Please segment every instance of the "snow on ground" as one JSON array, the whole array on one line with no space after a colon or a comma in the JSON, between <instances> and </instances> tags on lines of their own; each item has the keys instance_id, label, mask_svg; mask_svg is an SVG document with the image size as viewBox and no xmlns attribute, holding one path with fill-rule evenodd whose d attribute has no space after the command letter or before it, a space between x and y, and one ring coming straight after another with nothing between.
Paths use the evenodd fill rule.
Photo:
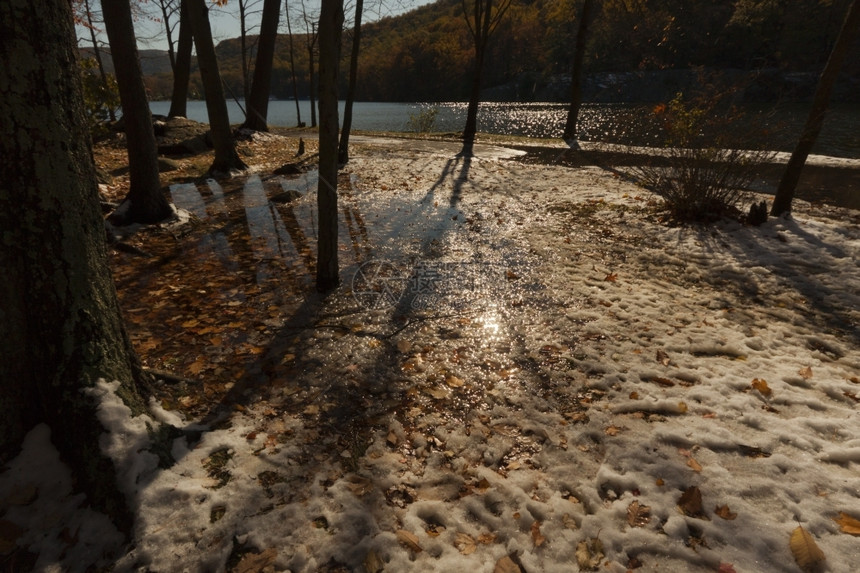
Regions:
<instances>
[{"instance_id":1,"label":"snow on ground","mask_svg":"<svg viewBox=\"0 0 860 573\"><path fill-rule=\"evenodd\" d=\"M839 529L840 511L860 519L860 266L860 218L856 212L798 205L793 218L772 220L758 228L727 222L708 227L669 227L659 222L647 193L607 170L524 165L491 153L468 160L440 150L364 146L349 163L352 185L342 200L363 217L351 222L364 239L358 262L344 269L344 286L328 300L308 298L309 313L325 317L325 327L291 330L279 352L302 363L295 377L252 391L196 442L180 437L173 444L174 467L158 470L154 456L140 449L146 437L144 420L130 420L108 384L101 384L103 419L114 431L104 443L121 462L120 474L138 515L134 542L116 564L119 571L219 571L230 565L244 571L579 571L799 571L788 545L791 532L801 525L827 556L826 571L856 571L860 539ZM23 528L18 543L39 554L39 571L82 570L108 561L118 535L72 493L67 473L48 450L46 429L35 429L21 454L0 477L0 519ZM153 418L194 431L196 423L153 404ZM300 412L283 406L300 396Z\"/></svg>"}]
</instances>

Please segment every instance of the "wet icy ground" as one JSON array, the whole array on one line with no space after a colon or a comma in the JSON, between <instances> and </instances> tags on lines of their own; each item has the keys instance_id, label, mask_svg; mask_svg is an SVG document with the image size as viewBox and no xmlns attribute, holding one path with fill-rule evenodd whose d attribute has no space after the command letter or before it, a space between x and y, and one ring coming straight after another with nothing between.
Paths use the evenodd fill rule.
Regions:
<instances>
[{"instance_id":1,"label":"wet icy ground","mask_svg":"<svg viewBox=\"0 0 860 573\"><path fill-rule=\"evenodd\" d=\"M798 571L787 542L798 524L812 534L833 572L851 572L860 554L860 539L840 530L840 511L860 519L860 351L860 217L857 212L800 206L794 217L751 228L728 222L704 228L671 228L659 223L648 194L607 170L525 165L492 153L468 159L440 150L362 144L342 181L342 287L325 299L308 293L279 316L257 367L234 387L195 444L182 437L172 445L177 464L162 470L143 448L148 440L143 419L130 420L105 383L102 416L116 431L109 441L139 515L134 546L118 563L117 570L212 571L233 567L281 571L553 571ZM3 519L32 525L26 537L46 571L57 561L72 569L99 561L115 540L106 526L65 498L66 515L39 518L35 504L11 507ZM292 228L303 228L301 243L313 244L313 192L287 207L274 207L259 194L263 180L249 177L245 205L261 281L280 259L303 260ZM28 481L26 453L0 479L0 492ZM198 428L198 421L153 404L157 417L181 428ZM55 487L44 470L36 483L40 491ZM38 431L31 436L32 453L47 437ZM283 223L287 209L296 223Z\"/></svg>"}]
</instances>

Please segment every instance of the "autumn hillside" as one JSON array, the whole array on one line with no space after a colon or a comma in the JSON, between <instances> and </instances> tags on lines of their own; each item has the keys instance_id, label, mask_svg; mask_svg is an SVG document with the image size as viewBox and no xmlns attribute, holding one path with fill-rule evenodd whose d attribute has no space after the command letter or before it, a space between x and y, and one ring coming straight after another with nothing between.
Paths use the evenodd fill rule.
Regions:
<instances>
[{"instance_id":1,"label":"autumn hillside","mask_svg":"<svg viewBox=\"0 0 860 573\"><path fill-rule=\"evenodd\" d=\"M809 97L850 2L844 0L779 3L750 0L691 2L684 0L641 2L607 0L591 25L585 69L590 78L585 97L596 98L609 73L632 72L647 76L653 87L674 90L672 72L699 68L753 72L756 99ZM363 27L357 99L364 101L445 101L466 99L473 51L460 0L440 0L395 17L386 17ZM519 0L514 2L492 40L483 80L492 99L545 100L562 98L574 44L577 0ZM289 37L282 33L277 42L272 89L276 98L292 98ZM241 51L239 38L222 41L217 48L225 80L233 93L241 95ZM293 47L299 96L308 97L308 45L303 24L293 21ZM855 101L860 93L860 44L855 45L835 98ZM153 98L169 97L172 80L168 68L154 69L150 60L147 82ZM348 58L351 34L344 37L344 58ZM199 79L194 77L192 93L199 93ZM619 93L616 98L632 97L630 93Z\"/></svg>"}]
</instances>

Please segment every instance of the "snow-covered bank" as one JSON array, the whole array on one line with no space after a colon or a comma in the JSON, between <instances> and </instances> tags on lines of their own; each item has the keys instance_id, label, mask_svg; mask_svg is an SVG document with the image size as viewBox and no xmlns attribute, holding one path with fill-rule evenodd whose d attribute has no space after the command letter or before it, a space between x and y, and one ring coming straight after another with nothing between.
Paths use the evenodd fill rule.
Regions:
<instances>
[{"instance_id":1,"label":"snow-covered bank","mask_svg":"<svg viewBox=\"0 0 860 573\"><path fill-rule=\"evenodd\" d=\"M647 194L604 169L525 165L486 155L469 160L436 149L380 148L364 143L348 165L355 184L342 199L355 209L368 246L360 261L381 261L402 272L386 284L399 294L420 283L431 304L420 305L400 294L391 306L370 307L352 292L357 264L344 269L344 286L326 301L308 299L313 317L324 317L326 328L291 328L290 317L269 349L294 368L265 387L250 389L222 423L193 444L182 438L173 443L177 465L159 470L139 447L140 422L122 421L121 408L105 394L123 463L138 518L134 543L117 562L117 570L218 571L230 564L244 571L517 571L661 571L798 571L788 541L798 524L812 535L834 573L849 573L860 556L860 538L842 531L840 511L860 520L860 266L860 213L798 204L793 219L773 219L758 229L729 223L699 228L668 228L658 222ZM47 450L41 428L22 457L0 476L0 518L25 528L14 540L40 556L39 570L82 570L116 547L116 534L93 514L78 510L81 500L31 476L29 472L49 473L31 457ZM37 490L23 500L7 501L30 482ZM180 413L159 411L161 418L186 427Z\"/></svg>"}]
</instances>

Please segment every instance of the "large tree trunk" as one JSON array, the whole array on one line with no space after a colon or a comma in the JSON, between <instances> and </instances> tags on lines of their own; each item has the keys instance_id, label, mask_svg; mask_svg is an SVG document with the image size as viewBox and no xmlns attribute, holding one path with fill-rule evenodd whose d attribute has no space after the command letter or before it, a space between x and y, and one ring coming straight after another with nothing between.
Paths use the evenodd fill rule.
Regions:
<instances>
[{"instance_id":1,"label":"large tree trunk","mask_svg":"<svg viewBox=\"0 0 860 573\"><path fill-rule=\"evenodd\" d=\"M122 109L128 150L130 188L122 206L110 217L115 224L144 223L155 223L172 216L172 211L161 189L158 166L157 147L136 44L129 0L115 0L103 3L102 11L112 54Z\"/></svg>"},{"instance_id":2,"label":"large tree trunk","mask_svg":"<svg viewBox=\"0 0 860 573\"><path fill-rule=\"evenodd\" d=\"M267 120L268 105L270 94L271 79L276 38L279 21L280 7L281 0L264 0L263 12L262 16L256 61L254 68L254 75L249 99L247 103L247 113L243 127L258 131L268 131Z\"/></svg>"},{"instance_id":3,"label":"large tree trunk","mask_svg":"<svg viewBox=\"0 0 860 573\"><path fill-rule=\"evenodd\" d=\"M173 69L173 88L170 109L168 113L168 117L187 117L187 105L190 70L193 42L193 38L187 8L187 0L182 0L180 8L180 25L176 57L176 63Z\"/></svg>"},{"instance_id":4,"label":"large tree trunk","mask_svg":"<svg viewBox=\"0 0 860 573\"><path fill-rule=\"evenodd\" d=\"M215 157L209 172L225 174L235 170L242 171L248 167L239 157L233 142L228 112L212 37L205 0L187 0L188 12L197 51L198 63L203 85L212 138L215 149Z\"/></svg>"},{"instance_id":5,"label":"large tree trunk","mask_svg":"<svg viewBox=\"0 0 860 573\"><path fill-rule=\"evenodd\" d=\"M351 129L353 106L356 88L358 67L358 60L360 48L361 29L363 6L363 0L356 0L352 48L350 60L349 81L345 105L344 115L339 144L338 160L341 165L345 165L349 160L349 138Z\"/></svg>"},{"instance_id":6,"label":"large tree trunk","mask_svg":"<svg viewBox=\"0 0 860 573\"><path fill-rule=\"evenodd\" d=\"M571 94L566 123L563 134L565 140L576 139L578 119L582 101L582 74L587 34L593 8L593 0L584 0L580 14L571 73Z\"/></svg>"},{"instance_id":7,"label":"large tree trunk","mask_svg":"<svg viewBox=\"0 0 860 573\"><path fill-rule=\"evenodd\" d=\"M7 128L0 142L0 230L0 268L4 269L0 289L0 428L0 451L7 455L36 421L46 421L51 428L53 440L94 507L107 512L124 532L131 531L133 517L117 487L115 468L98 447L104 431L96 416L96 405L81 389L92 386L101 378L120 381L123 397L135 413L144 411L134 381L140 370L123 326L114 285L107 262L104 224L100 210L89 135L84 114L70 4L65 0L5 0L0 3L0 122Z\"/></svg>"},{"instance_id":8,"label":"large tree trunk","mask_svg":"<svg viewBox=\"0 0 860 573\"><path fill-rule=\"evenodd\" d=\"M793 199L805 162L821 130L829 103L831 92L848 51L860 31L860 2L855 0L849 8L842 28L820 78L809 115L797 145L793 152L776 192L770 215L777 216L790 212Z\"/></svg>"},{"instance_id":9,"label":"large tree trunk","mask_svg":"<svg viewBox=\"0 0 860 573\"><path fill-rule=\"evenodd\" d=\"M318 200L319 228L316 288L322 292L331 290L339 284L338 251L337 178L338 171L337 158L338 136L338 96L337 89L338 67L340 56L340 44L343 21L343 0L322 0L320 18L319 41L320 49L319 70L320 92L319 167Z\"/></svg>"}]
</instances>

